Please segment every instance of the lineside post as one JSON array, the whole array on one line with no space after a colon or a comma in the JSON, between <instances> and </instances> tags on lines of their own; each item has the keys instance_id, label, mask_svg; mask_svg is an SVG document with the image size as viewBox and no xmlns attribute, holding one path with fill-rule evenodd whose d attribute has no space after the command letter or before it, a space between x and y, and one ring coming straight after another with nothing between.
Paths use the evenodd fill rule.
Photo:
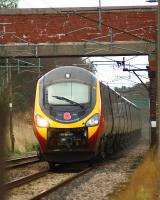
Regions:
<instances>
[{"instance_id":1,"label":"lineside post","mask_svg":"<svg viewBox=\"0 0 160 200\"><path fill-rule=\"evenodd\" d=\"M157 64L156 61L157 57L156 54L150 54L149 57L149 71L150 85L149 89L150 105L150 120L151 124L150 137L150 146L151 148L156 145L157 141L156 124L156 93L157 85L156 68Z\"/></svg>"},{"instance_id":2,"label":"lineside post","mask_svg":"<svg viewBox=\"0 0 160 200\"><path fill-rule=\"evenodd\" d=\"M5 148L6 144L5 139L6 139L5 135L7 124L8 112L6 98L7 100L7 95L4 93L7 92L2 89L3 90L1 94L0 92L0 138L1 136L0 141L0 199L2 200L6 199L5 196L5 190L4 186L5 178Z\"/></svg>"}]
</instances>

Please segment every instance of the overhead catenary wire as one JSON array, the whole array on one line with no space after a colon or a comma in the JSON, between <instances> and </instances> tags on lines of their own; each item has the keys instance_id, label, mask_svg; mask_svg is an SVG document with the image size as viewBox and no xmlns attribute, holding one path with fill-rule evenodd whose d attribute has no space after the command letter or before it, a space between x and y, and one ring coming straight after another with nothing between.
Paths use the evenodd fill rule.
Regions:
<instances>
[{"instance_id":1,"label":"overhead catenary wire","mask_svg":"<svg viewBox=\"0 0 160 200\"><path fill-rule=\"evenodd\" d=\"M116 82L123 79L123 80L127 80L126 79L122 77L123 78L120 78L116 80L117 79L111 80L106 80L105 78L105 82L109 85L114 84L121 85L122 87L122 83L117 82L119 83L114 83ZM134 85L135 84L139 84L140 82L135 81L128 79L127 81L131 82L129 83L124 83L124 85L127 84ZM98 71L97 71L96 75L99 75L106 78L105 75Z\"/></svg>"},{"instance_id":2,"label":"overhead catenary wire","mask_svg":"<svg viewBox=\"0 0 160 200\"><path fill-rule=\"evenodd\" d=\"M109 44L103 44L102 42L92 41L84 39L82 39L82 41L86 42L90 42L100 45L98 46L102 46L106 47L104 46L108 47L108 49L102 48L104 49L99 49L91 51L89 51L84 55L88 55L88 56L93 53L97 51L103 50L104 51L110 51L111 48L115 48L123 50L126 50L132 52L132 54L138 54L145 55L145 52L132 49L129 48L119 47L118 46L114 44L114 46L112 43L110 48L108 45Z\"/></svg>"},{"instance_id":3,"label":"overhead catenary wire","mask_svg":"<svg viewBox=\"0 0 160 200\"><path fill-rule=\"evenodd\" d=\"M139 74L138 76L144 79L145 79L149 80L148 75L144 76L145 75L141 75ZM97 64L99 65L94 64L95 65L98 67L101 65ZM116 65L114 66L110 66L113 67L117 67ZM131 72L129 72L133 74L135 73ZM120 68L118 67L120 69L122 68Z\"/></svg>"},{"instance_id":4,"label":"overhead catenary wire","mask_svg":"<svg viewBox=\"0 0 160 200\"><path fill-rule=\"evenodd\" d=\"M118 64L118 68L119 67L123 66L122 62L123 63L124 61L125 63L125 66L129 66L133 67L137 69L141 69L137 67L134 65L129 64L131 63L127 64L126 63L127 61L131 60L130 59L123 61L124 60L121 61L110 58L105 56L100 56L103 58L108 60L110 60L105 62L112 62L117 64L116 67ZM120 66L118 63L120 63L122 64ZM145 65L148 66L148 64ZM137 57L136 55L135 57ZM94 60L93 62L95 62ZM133 58L134 58L134 57L133 56ZM102 60L102 62L103 62L103 61Z\"/></svg>"},{"instance_id":5,"label":"overhead catenary wire","mask_svg":"<svg viewBox=\"0 0 160 200\"><path fill-rule=\"evenodd\" d=\"M113 63L112 62L114 63L114 66L111 67L116 67L122 70L123 70L123 65L120 65L116 63L120 62L122 61L118 61L111 58L105 57L103 55L103 58L110 60L105 62ZM138 76L144 79L150 80L148 78L144 76L139 74ZM98 64L93 64L97 66L97 68L101 65ZM134 74L135 76L134 72L129 72L130 74ZM137 67L132 65L132 67L138 68ZM131 81L131 79L126 79L129 81ZM95 62L93 61L92 61L93 63ZM125 65L127 65L126 62ZM139 78L138 78L139 80L141 79ZM134 82L137 83L139 82ZM128 65L130 65L129 63Z\"/></svg>"},{"instance_id":6,"label":"overhead catenary wire","mask_svg":"<svg viewBox=\"0 0 160 200\"><path fill-rule=\"evenodd\" d=\"M139 74L138 76L144 79L148 80L150 79L146 77L147 75L146 76L142 75ZM129 73L133 74L135 73L131 72ZM115 65L114 67L116 67ZM112 67L112 66L111 65L111 67ZM104 76L104 75L103 74L103 76Z\"/></svg>"},{"instance_id":7,"label":"overhead catenary wire","mask_svg":"<svg viewBox=\"0 0 160 200\"><path fill-rule=\"evenodd\" d=\"M108 38L108 35L102 35L102 36L94 37L94 38L90 39L90 41L95 41L95 40L102 39L102 38ZM131 29L132 30L126 31L128 34L129 32L137 31L137 30L141 30L141 29L147 29L147 28L150 28L154 26L142 27L143 28ZM119 35L119 34L123 34L124 32L117 32L117 33L112 33L112 36ZM154 30L154 29L153 30ZM155 32L155 31L154 31Z\"/></svg>"}]
</instances>

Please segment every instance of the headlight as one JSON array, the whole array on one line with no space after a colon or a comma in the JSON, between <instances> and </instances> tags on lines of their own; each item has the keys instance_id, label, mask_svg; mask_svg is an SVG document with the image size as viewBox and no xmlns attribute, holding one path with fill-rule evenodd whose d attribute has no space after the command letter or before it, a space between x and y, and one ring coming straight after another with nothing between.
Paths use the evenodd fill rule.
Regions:
<instances>
[{"instance_id":1,"label":"headlight","mask_svg":"<svg viewBox=\"0 0 160 200\"><path fill-rule=\"evenodd\" d=\"M100 118L99 114L97 114L93 115L86 123L86 126L95 126L99 124L99 118Z\"/></svg>"},{"instance_id":2,"label":"headlight","mask_svg":"<svg viewBox=\"0 0 160 200\"><path fill-rule=\"evenodd\" d=\"M50 125L48 121L39 115L37 114L35 117L35 121L37 126L43 128L48 128Z\"/></svg>"}]
</instances>

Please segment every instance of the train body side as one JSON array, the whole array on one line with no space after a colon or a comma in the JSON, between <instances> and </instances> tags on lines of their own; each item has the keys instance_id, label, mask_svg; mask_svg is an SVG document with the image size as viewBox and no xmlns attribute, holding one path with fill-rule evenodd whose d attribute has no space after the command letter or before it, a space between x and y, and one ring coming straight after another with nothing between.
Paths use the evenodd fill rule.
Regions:
<instances>
[{"instance_id":1,"label":"train body side","mask_svg":"<svg viewBox=\"0 0 160 200\"><path fill-rule=\"evenodd\" d=\"M125 134L139 133L141 130L141 122L140 109L119 94L102 83L100 83L101 85L101 93L102 109L104 112L106 128L105 126L105 132L108 134L116 135Z\"/></svg>"}]
</instances>

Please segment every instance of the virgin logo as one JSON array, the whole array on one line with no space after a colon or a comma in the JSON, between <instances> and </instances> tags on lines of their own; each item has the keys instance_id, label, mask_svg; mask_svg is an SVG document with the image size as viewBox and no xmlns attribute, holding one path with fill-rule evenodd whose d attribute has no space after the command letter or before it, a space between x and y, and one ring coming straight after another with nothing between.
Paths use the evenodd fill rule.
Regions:
<instances>
[{"instance_id":1,"label":"virgin logo","mask_svg":"<svg viewBox=\"0 0 160 200\"><path fill-rule=\"evenodd\" d=\"M63 118L66 120L70 120L71 118L71 114L69 112L65 112L63 115Z\"/></svg>"}]
</instances>

